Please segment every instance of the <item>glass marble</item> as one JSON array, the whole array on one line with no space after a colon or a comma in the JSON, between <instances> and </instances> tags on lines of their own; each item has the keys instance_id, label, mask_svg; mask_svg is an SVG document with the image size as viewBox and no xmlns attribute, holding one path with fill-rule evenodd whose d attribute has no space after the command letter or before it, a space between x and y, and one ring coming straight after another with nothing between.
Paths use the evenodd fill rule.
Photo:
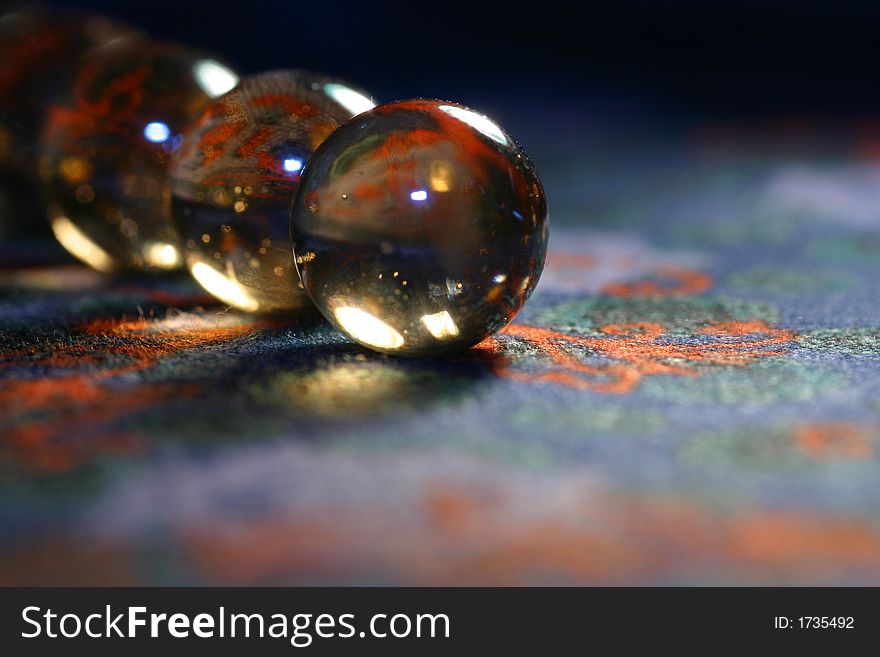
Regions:
<instances>
[{"instance_id":1,"label":"glass marble","mask_svg":"<svg viewBox=\"0 0 880 657\"><path fill-rule=\"evenodd\" d=\"M374 350L401 355L435 355L467 348L506 326L518 313L536 285L544 265L548 235L548 214L545 194L536 171L521 147L496 123L467 107L439 100L409 100L375 107L342 125L317 150L304 171L291 215L291 233L296 263L304 288L324 316L350 338Z\"/></svg>"},{"instance_id":2,"label":"glass marble","mask_svg":"<svg viewBox=\"0 0 880 657\"><path fill-rule=\"evenodd\" d=\"M148 271L176 269L182 265L179 237L167 213L167 172L172 153L179 144L182 127L200 111L209 100L229 91L239 80L229 67L197 50L160 42L123 40L96 49L82 62L68 94L49 109L40 144L39 169L49 197L49 215L56 238L74 255L98 270L138 269Z\"/></svg>"},{"instance_id":3,"label":"glass marble","mask_svg":"<svg viewBox=\"0 0 880 657\"><path fill-rule=\"evenodd\" d=\"M0 13L0 237L20 238L37 237L48 231L44 205L36 171L36 149L46 107L63 92L83 55L91 49L118 39L136 37L139 33L127 25L98 16L63 10L53 10L38 6L23 6Z\"/></svg>"},{"instance_id":4,"label":"glass marble","mask_svg":"<svg viewBox=\"0 0 880 657\"><path fill-rule=\"evenodd\" d=\"M368 94L342 81L309 72L292 70L270 72L244 79L235 89L208 104L183 134L182 142L174 157L170 172L171 212L183 237L185 262L196 280L214 296L239 309L254 312L279 312L311 306L295 270L289 235L289 211L304 167L318 145L340 125L358 113L375 106Z\"/></svg>"}]
</instances>

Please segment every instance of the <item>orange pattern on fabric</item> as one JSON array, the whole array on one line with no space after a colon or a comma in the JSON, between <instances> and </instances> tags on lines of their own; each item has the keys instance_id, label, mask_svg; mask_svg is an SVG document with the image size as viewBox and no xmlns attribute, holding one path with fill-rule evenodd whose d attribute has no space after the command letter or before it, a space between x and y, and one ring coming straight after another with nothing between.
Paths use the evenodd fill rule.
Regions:
<instances>
[{"instance_id":1,"label":"orange pattern on fabric","mask_svg":"<svg viewBox=\"0 0 880 657\"><path fill-rule=\"evenodd\" d=\"M657 269L656 274L661 280L654 280L650 279L631 282L611 283L602 288L601 292L609 296L628 297L654 297L686 295L694 295L704 293L712 287L713 282L711 277L704 273L677 266L667 266Z\"/></svg>"},{"instance_id":2,"label":"orange pattern on fabric","mask_svg":"<svg viewBox=\"0 0 880 657\"><path fill-rule=\"evenodd\" d=\"M552 251L548 254L547 261L547 266L555 268L585 270L595 268L597 261L592 254Z\"/></svg>"},{"instance_id":3,"label":"orange pattern on fabric","mask_svg":"<svg viewBox=\"0 0 880 657\"><path fill-rule=\"evenodd\" d=\"M709 567L717 582L732 581L742 572L783 582L802 577L807 563L815 582L823 582L849 567L873 574L880 574L880 527L876 522L855 518L840 518L806 510L774 511L752 508L730 515L683 500L619 494L587 488L566 488L554 515L544 515L542 505L507 496L501 489L481 491L439 482L425 488L419 500L423 524L404 532L398 520L383 510L370 507L309 509L294 513L233 520L221 526L181 528L180 541L201 576L213 584L242 585L323 577L344 580L364 572L392 572L403 581L432 585L529 585L537 572L542 581L629 584L655 578L691 576L705 579Z\"/></svg>"},{"instance_id":4,"label":"orange pattern on fabric","mask_svg":"<svg viewBox=\"0 0 880 657\"><path fill-rule=\"evenodd\" d=\"M527 343L551 360L552 368L536 373L515 370L515 357L505 349L503 340L492 338L477 346L502 357L495 373L505 377L526 382L553 383L587 391L620 394L631 392L646 375L668 374L682 376L696 376L699 372L692 367L699 363L722 365L745 365L758 358L781 355L783 351L779 346L794 339L794 332L770 327L761 320L743 322L712 322L698 331L698 335L713 336L713 340L696 344L677 341L674 336L666 336L662 325L651 322L604 325L599 331L608 337L584 337L543 328L514 324L507 327L502 333ZM608 358L614 362L593 365L582 362L584 348L588 355Z\"/></svg>"},{"instance_id":5,"label":"orange pattern on fabric","mask_svg":"<svg viewBox=\"0 0 880 657\"><path fill-rule=\"evenodd\" d=\"M60 371L37 379L12 379L0 392L0 407L15 409L15 416L29 420L14 422L0 441L0 447L11 448L13 457L26 466L42 471L61 472L77 466L94 454L130 454L142 451L141 438L134 434L111 432L103 427L135 411L148 408L159 401L196 395L200 387L194 384L142 383L132 387L107 385L120 377L148 369L162 358L187 349L232 339L268 325L269 320L249 321L230 325L217 325L203 319L199 325L181 325L172 319L152 320L142 318L135 320L97 320L80 327L86 335L113 335L113 340L101 345L99 354L84 341L42 354L15 352L0 354L0 368L13 367L19 358L25 358L35 367ZM83 373L78 369L98 361L120 359L120 365ZM76 429L84 433L75 440L58 440Z\"/></svg>"},{"instance_id":6,"label":"orange pattern on fabric","mask_svg":"<svg viewBox=\"0 0 880 657\"><path fill-rule=\"evenodd\" d=\"M0 586L70 586L81 585L86 581L95 586L133 586L146 584L137 569L137 553L124 543L72 539L68 537L53 536L4 550L0 565Z\"/></svg>"},{"instance_id":7,"label":"orange pattern on fabric","mask_svg":"<svg viewBox=\"0 0 880 657\"><path fill-rule=\"evenodd\" d=\"M794 445L805 455L818 460L864 460L872 458L874 454L874 437L880 429L876 426L845 422L829 422L804 425L796 428L793 433Z\"/></svg>"}]
</instances>

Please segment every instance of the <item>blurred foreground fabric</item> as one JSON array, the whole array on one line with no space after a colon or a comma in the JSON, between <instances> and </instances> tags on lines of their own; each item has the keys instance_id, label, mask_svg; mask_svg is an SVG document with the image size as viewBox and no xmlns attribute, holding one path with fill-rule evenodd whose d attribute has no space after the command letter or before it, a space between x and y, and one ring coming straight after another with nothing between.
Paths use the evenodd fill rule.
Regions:
<instances>
[{"instance_id":1,"label":"blurred foreground fabric","mask_svg":"<svg viewBox=\"0 0 880 657\"><path fill-rule=\"evenodd\" d=\"M6 243L0 246L0 584L403 584L407 585L632 584L880 584L880 126L865 123L843 131L802 123L689 127L658 136L636 129L616 130L553 114L516 125L545 179L551 210L551 256L536 294L506 332L455 358L405 360L373 354L349 343L321 321L250 317L217 305L186 278L108 278L67 260L53 245Z\"/></svg>"}]
</instances>

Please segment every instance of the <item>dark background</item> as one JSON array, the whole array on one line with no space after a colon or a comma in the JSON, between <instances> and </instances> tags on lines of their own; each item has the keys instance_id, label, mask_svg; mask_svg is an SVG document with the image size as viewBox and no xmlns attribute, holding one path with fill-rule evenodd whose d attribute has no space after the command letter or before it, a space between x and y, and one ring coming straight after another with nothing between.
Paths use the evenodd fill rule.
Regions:
<instances>
[{"instance_id":1,"label":"dark background","mask_svg":"<svg viewBox=\"0 0 880 657\"><path fill-rule=\"evenodd\" d=\"M524 2L426 0L371 2L367 0L207 1L136 0L123 3L106 0L74 0L46 4L90 9L125 19L159 37L190 43L217 52L246 73L285 67L309 68L336 74L373 92L381 101L416 96L442 97L467 103L521 103L526 107L559 101L588 101L611 112L632 110L671 116L722 119L759 116L840 117L873 115L880 106L880 2L794 0L771 2L671 2L626 0L604 3L578 3L547 0Z\"/></svg>"}]
</instances>

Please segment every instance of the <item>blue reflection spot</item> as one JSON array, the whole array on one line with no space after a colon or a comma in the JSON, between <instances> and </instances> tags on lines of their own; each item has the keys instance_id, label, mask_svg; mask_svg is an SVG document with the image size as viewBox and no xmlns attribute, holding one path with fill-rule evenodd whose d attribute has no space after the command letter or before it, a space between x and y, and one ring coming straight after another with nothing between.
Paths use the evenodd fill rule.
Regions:
<instances>
[{"instance_id":1,"label":"blue reflection spot","mask_svg":"<svg viewBox=\"0 0 880 657\"><path fill-rule=\"evenodd\" d=\"M514 216L520 220L523 220L523 215L519 212L515 210L512 213Z\"/></svg>"},{"instance_id":2,"label":"blue reflection spot","mask_svg":"<svg viewBox=\"0 0 880 657\"><path fill-rule=\"evenodd\" d=\"M296 172L301 170L303 166L302 161L294 158L290 158L283 161L283 167L285 171L290 172Z\"/></svg>"},{"instance_id":3,"label":"blue reflection spot","mask_svg":"<svg viewBox=\"0 0 880 657\"><path fill-rule=\"evenodd\" d=\"M155 143L161 143L166 141L171 135L171 131L168 125L162 122L151 122L146 125L143 132L146 139Z\"/></svg>"},{"instance_id":4,"label":"blue reflection spot","mask_svg":"<svg viewBox=\"0 0 880 657\"><path fill-rule=\"evenodd\" d=\"M426 190L417 190L412 192L411 192L410 196L411 200L418 202L426 201L428 195Z\"/></svg>"}]
</instances>

